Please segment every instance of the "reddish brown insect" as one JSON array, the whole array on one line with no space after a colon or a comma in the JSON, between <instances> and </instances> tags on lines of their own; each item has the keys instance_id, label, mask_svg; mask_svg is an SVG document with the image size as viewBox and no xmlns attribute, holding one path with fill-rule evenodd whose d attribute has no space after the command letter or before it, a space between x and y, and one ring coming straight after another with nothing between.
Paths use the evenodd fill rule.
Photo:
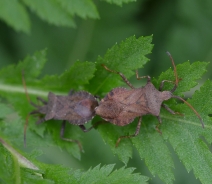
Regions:
<instances>
[{"instance_id":1,"label":"reddish brown insect","mask_svg":"<svg viewBox=\"0 0 212 184\"><path fill-rule=\"evenodd\" d=\"M91 120L94 117L95 113L95 107L98 106L98 102L96 98L92 95L89 93L85 91L81 91L77 92L69 91L71 92L67 96L55 95L54 93L50 92L49 91L48 97L48 101L46 101L40 97L36 97L38 98L36 99L42 103L42 105L38 105L31 102L30 102L36 109L29 113L28 117L27 118L24 130L24 142L26 145L26 130L28 122L29 115L36 114L40 115L40 119L35 123L38 124L52 119L59 120L63 120L61 129L60 133L60 137L64 140L77 143L79 146L80 150L82 150L82 147L79 141L77 140L70 139L64 138L64 133L65 129L66 121L74 125L78 125L84 132L87 132L93 128L93 126L88 129L85 128L84 124ZM26 91L26 87L24 79L23 82ZM26 92L28 100L29 98Z\"/></svg>"},{"instance_id":2,"label":"reddish brown insect","mask_svg":"<svg viewBox=\"0 0 212 184\"><path fill-rule=\"evenodd\" d=\"M176 98L182 101L188 105L194 112L197 115L201 122L204 129L203 121L200 116L194 108L190 104L180 97L172 94L176 89L178 85L179 80L177 74L175 65L172 56L167 52L172 62L174 69L175 77L176 79L174 87L169 91L161 91L165 82L172 82L166 80L162 81L158 91L151 82L150 76L146 76L140 77L138 76L138 72L136 69L136 76L138 80L142 78L147 78L147 83L144 87L138 88L134 88L132 85L122 73L115 71L111 70L104 65L101 65L108 71L120 75L125 82L131 89L128 89L119 87L112 90L100 101L99 106L95 107L96 114L103 118L103 119L112 123L119 126L124 126L131 123L136 117L139 117L137 127L135 133L131 135L120 136L116 143L117 147L122 138L128 138L137 136L139 133L141 124L142 116L147 114L151 114L157 117L157 118L161 124L160 111L161 106L163 107L172 114L177 114L176 112L172 111L169 107L162 103L162 102L171 98Z\"/></svg>"}]
</instances>

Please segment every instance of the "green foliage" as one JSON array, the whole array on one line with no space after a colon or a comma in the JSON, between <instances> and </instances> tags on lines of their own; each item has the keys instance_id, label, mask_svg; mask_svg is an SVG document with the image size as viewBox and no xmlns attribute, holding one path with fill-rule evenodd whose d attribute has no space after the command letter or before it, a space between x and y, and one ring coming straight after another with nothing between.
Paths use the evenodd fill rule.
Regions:
<instances>
[{"instance_id":1,"label":"green foliage","mask_svg":"<svg viewBox=\"0 0 212 184\"><path fill-rule=\"evenodd\" d=\"M86 173L79 170L74 171L73 169L67 167L55 165L49 165L36 161L35 156L38 154L29 155L20 153L9 144L8 140L14 143L18 143L20 140L20 136L16 136L18 131L20 135L20 130L9 122L10 117L14 111L4 104L0 104L0 115L5 114L1 118L5 118L0 120L1 125L0 142L0 159L1 163L0 172L0 182L9 184L10 183L23 183L27 182L34 183L44 183L42 184L51 183L71 183L77 183L81 182L86 183L105 183L103 182L112 183L119 183L119 181L126 181L134 183L146 183L148 178L139 174L133 174L134 168L120 168L122 169L112 171L115 165L110 165L104 166L100 169L100 165L93 169L89 169ZM7 131L7 126L2 124L10 124L10 132ZM34 137L33 138L38 141L38 138ZM14 127L14 130L11 130L11 127ZM76 146L75 150L79 149ZM12 138L15 137L15 139Z\"/></svg>"},{"instance_id":2,"label":"green foliage","mask_svg":"<svg viewBox=\"0 0 212 184\"><path fill-rule=\"evenodd\" d=\"M23 1L32 11L36 12L36 13L41 19L45 20L50 23L59 26L66 26L75 27L75 22L74 24L73 16L58 3L57 1L53 0L39 1L23 0Z\"/></svg>"},{"instance_id":3,"label":"green foliage","mask_svg":"<svg viewBox=\"0 0 212 184\"><path fill-rule=\"evenodd\" d=\"M109 3L113 3L118 5L121 6L122 6L123 3L135 2L137 0L103 0Z\"/></svg>"},{"instance_id":4,"label":"green foliage","mask_svg":"<svg viewBox=\"0 0 212 184\"><path fill-rule=\"evenodd\" d=\"M46 1L40 0L35 1L29 0L24 0L20 2L13 0L9 1L5 0L0 0L0 18L13 28L18 31L22 31L26 33L30 33L30 22L28 13L25 7L29 7L31 11L35 13L43 20L49 23L57 26L61 26L76 27L76 24L74 19L76 15L83 19L89 18L96 19L100 19L95 3L91 0L44 0ZM121 6L122 3L126 3L136 1L134 0L107 0L107 2L116 4Z\"/></svg>"},{"instance_id":5,"label":"green foliage","mask_svg":"<svg viewBox=\"0 0 212 184\"><path fill-rule=\"evenodd\" d=\"M22 86L22 79L21 74L23 70L27 85L28 93L30 97L37 96L47 96L47 92L51 91L57 94L66 94L70 89L81 90L87 90L101 97L115 87L123 85L122 79L119 75L106 71L100 64L104 64L110 69L121 72L128 78L134 75L134 70L143 66L149 60L145 57L152 51L151 37L142 37L138 38L132 36L108 49L104 57L98 57L95 63L77 61L71 68L60 75L45 76L41 79L37 79L46 60L46 50L36 52L33 56L29 56L23 61L16 65L9 66L0 70L0 87L1 97L5 98L14 109L14 111L4 105L0 108L1 128L0 137L8 143L15 148L20 146L23 142L23 127L25 119L31 108L26 99L24 90ZM212 112L211 102L212 98L212 83L208 80L188 101L197 111L203 119L206 128L202 128L199 120L191 109L186 104L178 103L173 99L166 102L171 109L184 115L185 116L173 115L161 108L162 125L159 127L162 134L159 134L155 129L158 124L157 118L150 115L142 117L142 125L139 135L134 138L122 140L116 149L115 144L119 136L124 135L130 135L134 133L137 125L137 119L131 124L124 127L120 127L107 123L100 124L97 129L105 143L108 144L114 154L126 165L132 156L133 148L137 150L141 159L143 159L153 176L157 175L162 180L166 183L173 183L174 177L173 172L174 164L172 156L168 145L170 144L189 173L193 169L195 177L199 178L202 183L209 183L212 173L212 156L208 146L212 142L211 129L211 117L207 116ZM141 182L145 183L148 178L132 173L134 168L122 168L112 172L114 165L103 166L101 169L99 165L85 172L78 170L74 171L62 166L53 166L42 164L34 159L28 158L41 170L37 171L45 177L43 183L61 182L66 183L72 181L72 183L99 183L107 181L110 183L120 183L120 181L131 183ZM56 145L64 149L80 160L80 152L77 145L73 143L63 141L59 139L60 129L60 124L56 121L50 121L39 126L35 126L33 122L37 122L35 118L30 118L29 125L30 129L27 130L27 143L39 150L39 146ZM188 61L177 66L178 75L181 80L177 89L174 95L179 95L197 85L197 81L205 73L208 63L204 62L195 62L191 64ZM36 182L42 180L36 175L32 174L32 170L19 168L19 158L16 153L11 154L1 146L1 148L11 164L8 166L12 171L17 168L16 173L21 173L21 176L28 178L33 177ZM82 133L77 126L69 125L64 136L82 141ZM153 82L157 87L163 79L174 81L174 72L170 69L160 75L158 80L154 78ZM168 90L172 89L173 84L165 83L164 89ZM22 181L19 177L18 180Z\"/></svg>"},{"instance_id":6,"label":"green foliage","mask_svg":"<svg viewBox=\"0 0 212 184\"><path fill-rule=\"evenodd\" d=\"M19 183L20 169L18 165L17 159L15 159L7 149L1 144L0 145L0 159L1 163L0 172L0 182L3 183ZM0 138L0 142L2 142L1 140Z\"/></svg>"},{"instance_id":7,"label":"green foliage","mask_svg":"<svg viewBox=\"0 0 212 184\"><path fill-rule=\"evenodd\" d=\"M121 169L112 171L114 167L114 165L107 165L100 168L100 164L92 169L90 169L86 172L83 172L79 170L73 171L69 169L62 166L47 166L46 171L46 178L50 178L56 182L57 183L71 183L75 184L79 183L88 184L93 183L91 184L112 183L117 184L121 182L124 183L145 183L148 179L147 177L139 175L140 174L133 174L134 168L126 168L122 167Z\"/></svg>"},{"instance_id":8,"label":"green foliage","mask_svg":"<svg viewBox=\"0 0 212 184\"><path fill-rule=\"evenodd\" d=\"M94 72L96 71L95 64L90 62L84 62L76 61L72 67L59 76L53 75L55 76L46 76L42 79L41 80L38 86L42 86L42 85L46 86L46 89L57 90L55 89L60 89L60 91L68 91L71 89L79 89L83 88L83 85L88 84L90 79L94 76Z\"/></svg>"},{"instance_id":9,"label":"green foliage","mask_svg":"<svg viewBox=\"0 0 212 184\"><path fill-rule=\"evenodd\" d=\"M197 80L201 78L202 76L206 71L206 66L210 63L204 62L199 62L197 61L191 64L187 61L182 64L177 65L177 69L178 77L182 80L180 80L178 89L176 90L175 94L177 94L181 92L186 92L190 90L190 89L194 87L198 84L196 81ZM168 79L173 81L175 80L174 75L171 69L170 69L165 72L161 74L158 80L158 84L159 83L164 80ZM166 84L165 88L163 89L169 89L174 85L170 84Z\"/></svg>"},{"instance_id":10,"label":"green foliage","mask_svg":"<svg viewBox=\"0 0 212 184\"><path fill-rule=\"evenodd\" d=\"M157 174L161 179L167 183L171 183L174 178L172 171L174 167L173 161L169 150L165 141L168 141L178 155L180 160L184 163L188 171L194 170L194 175L202 181L207 179L204 176L207 169L207 176L211 178L211 170L204 168L199 169L198 163L202 165L202 160L209 159L212 155L208 155L207 152L209 152L208 147L203 146L208 150L202 155L202 148L198 146L198 142L203 143L201 139L201 135L205 134L205 129L201 128L201 124L199 120L191 109L187 105L183 104L176 105L173 100L170 105L171 109L177 112L184 114L183 117L177 115L173 115L163 109L161 111L162 124L160 127L160 131L162 132L162 136L156 131L154 129L158 122L155 117L148 116L143 118L143 123L141 129L141 133L137 137L131 140L138 150L141 157L145 159L146 164L149 168L153 175ZM192 86L193 81L199 78L205 72L205 68L207 65L207 63L201 62L196 62L190 65L190 67L187 62L177 66L178 76L183 79L180 83L187 80L187 89L188 91L188 86ZM200 114L206 124L211 123L211 118L208 117L208 112L201 109L206 105L209 109L211 108L209 102L208 104L201 101L202 97L197 97L195 93L192 99L187 102L191 103ZM159 77L161 82L161 79L172 79L174 75L170 73L170 69ZM206 93L202 93L202 89L203 89L205 85L201 88L199 93L210 101L212 95L208 92ZM178 90L177 88L176 93L179 91L184 91L185 86L179 85ZM185 73L185 69L180 71L179 68L187 68L189 73ZM132 134L135 130L134 126L130 133ZM209 162L206 166L211 165ZM197 175L196 169L199 171ZM194 68L193 66L199 66ZM194 70L190 70L191 67ZM188 164L191 167L187 167Z\"/></svg>"},{"instance_id":11,"label":"green foliage","mask_svg":"<svg viewBox=\"0 0 212 184\"><path fill-rule=\"evenodd\" d=\"M8 100L14 107L22 118L25 119L28 113L30 112L29 109L32 109L24 94L24 89L22 85L22 71L24 71L24 77L26 81L28 93L32 98L32 95L41 96L47 97L49 91L55 92L57 94L61 94L66 95L72 89L76 90L83 89L83 84L87 84L90 78L93 77L93 73L95 72L95 64L90 62L76 62L69 70L65 71L62 75L46 76L42 79L38 80L36 78L40 72L46 60L46 50L42 50L44 51L37 52L32 56L28 56L23 62L19 62L17 66L12 65L2 69L0 72L1 80L0 87L2 92L1 95L8 99ZM80 158L79 150L76 149L77 145L73 144L70 148L70 143L58 140L60 133L60 126L57 125L53 126L50 123L48 126L48 130L51 131L54 138L54 142L58 144L63 147L66 147L75 157ZM39 127L34 125L35 119L30 119L30 128L34 130L40 136L44 137L45 129L46 125ZM67 129L65 133L76 139L80 139L79 135L79 128L74 126L72 129ZM18 141L22 142L22 140L16 139L17 144L19 144ZM36 144L36 139L32 141ZM17 135L17 132L12 134ZM25 123L21 120L23 125ZM66 91L66 94L62 93ZM29 135L29 139L31 139ZM10 93L7 92L10 91Z\"/></svg>"},{"instance_id":12,"label":"green foliage","mask_svg":"<svg viewBox=\"0 0 212 184\"><path fill-rule=\"evenodd\" d=\"M8 25L12 26L16 31L22 31L26 33L29 33L30 29L30 21L26 10L22 4L16 0L6 1L8 0L0 0L0 18L5 21Z\"/></svg>"},{"instance_id":13,"label":"green foliage","mask_svg":"<svg viewBox=\"0 0 212 184\"><path fill-rule=\"evenodd\" d=\"M44 51L36 52L34 53L33 57L28 56L24 59L25 60L21 62L20 61L18 65L10 65L4 68L0 71L0 77L1 83L10 84L20 84L22 74L23 74L27 77L26 78L25 80L32 79L38 77L46 61L46 50L42 50Z\"/></svg>"},{"instance_id":14,"label":"green foliage","mask_svg":"<svg viewBox=\"0 0 212 184\"><path fill-rule=\"evenodd\" d=\"M123 41L119 44L115 44L112 48L108 50L103 58L99 56L96 62L96 67L97 69L95 73L95 77L90 81L90 85L88 86L89 90L91 88L92 93L95 94L99 94L106 93L116 86L118 86L123 83L118 75L110 73L104 69L101 65L102 64L106 65L109 68L117 71L121 71L127 77L131 77L134 73L134 71L131 71L143 67L149 59L144 56L150 53L153 47L152 43L151 45L152 37L150 36L137 38L134 36L132 36Z\"/></svg>"},{"instance_id":15,"label":"green foliage","mask_svg":"<svg viewBox=\"0 0 212 184\"><path fill-rule=\"evenodd\" d=\"M170 132L170 135L175 136L176 140L182 141L181 134L176 134L176 127L178 122L182 122L185 124L180 124L181 130L178 132L188 132L188 130L192 130L192 126L194 126L196 130L196 136L190 137L194 132L190 132L191 135L186 134L190 140L191 143L195 142L199 140L204 131L201 127L199 120L190 108L184 104L182 105L170 105L172 109L184 114L183 120L181 116L175 116L162 110L161 115L163 123L161 126L162 136L155 131L155 127L158 123L158 121L155 117L149 116L143 117L141 132L138 136L129 140L123 140L120 144L118 148L115 148L115 144L118 137L122 135L133 134L135 131L136 123L132 123L132 124L122 128L111 125L102 125L98 129L105 141L110 145L113 152L115 154L126 164L131 156L132 158L132 144L129 142L132 141L139 153L141 158L145 160L146 164L153 175L157 174L161 179L167 183L172 183L174 176L172 172L174 166L170 151L169 150L166 143L163 138L168 139L166 135ZM175 94L177 95L180 92L184 92L189 90L197 84L196 80L200 78L206 71L206 67L209 63L201 62L196 62L192 64L186 62L177 66L178 75L181 80ZM205 104L199 101L199 104L194 104L190 102L197 110L204 119L208 119L209 123L211 121L208 117L208 112L202 111L200 106L205 106ZM174 81L174 73L170 68L168 71L163 73L159 78L158 83L165 79ZM121 77L115 74L108 73L109 82L113 83L108 85L114 85L113 77L117 76L117 80ZM125 69L118 69L114 66L109 66L111 64L105 62L108 68L118 71L122 71ZM129 56L129 65L135 60L139 60ZM181 158L179 154L179 157L184 163L189 162L187 158ZM211 98L210 93L208 92L201 95L206 95L209 100ZM101 80L102 83L101 88L106 88L104 80ZM126 63L118 62L116 63L121 66L126 66ZM187 170L189 171L194 168L197 165L189 163L193 166ZM101 60L104 64L104 60L108 61L107 55ZM164 87L171 89L172 83ZM189 153L189 149L185 149L187 154L192 154L192 152ZM199 173L196 177L204 179L200 175L200 170ZM194 96L193 100L197 100L201 99L200 97L196 98ZM183 149L181 149L181 154L185 155ZM111 63L115 65L116 61L115 59ZM210 175L211 171L209 169L207 174ZM173 131L169 131L165 127L170 127L168 128ZM202 175L206 171L202 169ZM106 75L102 72L100 72L101 75ZM110 89L116 86L109 86ZM196 146L191 144L190 151L192 146ZM145 50L145 46L141 50ZM125 75L125 71L121 73ZM210 104L208 104L208 108L210 108ZM173 121L177 123L173 125ZM175 149L175 145L171 146ZM102 77L106 80L107 77ZM117 56L113 54L115 58ZM185 145L188 143L188 139ZM117 51L113 53L118 53ZM210 159L206 157L205 159Z\"/></svg>"},{"instance_id":16,"label":"green foliage","mask_svg":"<svg viewBox=\"0 0 212 184\"><path fill-rule=\"evenodd\" d=\"M75 14L80 17L84 19L87 18L91 18L95 19L99 18L99 15L95 5L92 0L80 0L82 1L74 0L66 0L60 1L62 0L57 0L58 3L61 4L64 9L67 9L68 13L69 11L71 15L75 15Z\"/></svg>"}]
</instances>

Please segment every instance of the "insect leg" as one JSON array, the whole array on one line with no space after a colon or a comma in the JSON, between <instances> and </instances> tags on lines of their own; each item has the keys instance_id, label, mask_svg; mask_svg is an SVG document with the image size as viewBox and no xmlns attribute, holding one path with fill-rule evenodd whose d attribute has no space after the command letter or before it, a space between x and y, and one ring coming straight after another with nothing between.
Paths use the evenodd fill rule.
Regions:
<instances>
[{"instance_id":1,"label":"insect leg","mask_svg":"<svg viewBox=\"0 0 212 184\"><path fill-rule=\"evenodd\" d=\"M69 142L73 142L77 144L78 144L78 146L81 152L82 150L83 152L82 147L81 143L77 140L70 139L64 138L64 135L66 122L67 121L63 120L60 132L60 135L61 139Z\"/></svg>"},{"instance_id":2,"label":"insect leg","mask_svg":"<svg viewBox=\"0 0 212 184\"><path fill-rule=\"evenodd\" d=\"M179 115L183 116L184 115L178 112L175 112L166 105L164 104L160 105L164 108L169 112L174 115L178 114ZM157 120L158 118L159 123L156 127L156 129L161 135L162 133L159 129L159 127L162 122L160 116L157 116Z\"/></svg>"},{"instance_id":3,"label":"insect leg","mask_svg":"<svg viewBox=\"0 0 212 184\"><path fill-rule=\"evenodd\" d=\"M41 118L35 123L38 125L46 121L45 118Z\"/></svg>"},{"instance_id":4,"label":"insect leg","mask_svg":"<svg viewBox=\"0 0 212 184\"><path fill-rule=\"evenodd\" d=\"M138 121L138 125L137 125L135 133L132 135L120 136L117 141L116 144L116 146L117 148L121 140L125 138L129 138L137 136L139 134L140 130L141 123L142 117L140 116Z\"/></svg>"},{"instance_id":5,"label":"insect leg","mask_svg":"<svg viewBox=\"0 0 212 184\"><path fill-rule=\"evenodd\" d=\"M115 73L121 76L124 81L130 88L134 89L134 87L122 73L112 70L111 70L106 66L103 64L102 65L106 70L110 72Z\"/></svg>"},{"instance_id":6,"label":"insect leg","mask_svg":"<svg viewBox=\"0 0 212 184\"><path fill-rule=\"evenodd\" d=\"M26 147L26 132L28 125L28 123L30 115L37 114L39 114L39 111L37 110L35 110L31 112L27 115L24 127L24 147ZM38 124L39 124L45 121L45 120L46 119L42 118L40 119L35 123Z\"/></svg>"},{"instance_id":7,"label":"insect leg","mask_svg":"<svg viewBox=\"0 0 212 184\"><path fill-rule=\"evenodd\" d=\"M26 121L24 127L24 147L26 147L26 131L28 126L28 122L30 114L28 114L26 118Z\"/></svg>"},{"instance_id":8,"label":"insect leg","mask_svg":"<svg viewBox=\"0 0 212 184\"><path fill-rule=\"evenodd\" d=\"M68 94L70 96L74 94L74 90L70 90Z\"/></svg>"},{"instance_id":9,"label":"insect leg","mask_svg":"<svg viewBox=\"0 0 212 184\"><path fill-rule=\"evenodd\" d=\"M159 88L159 92L160 90L161 92L164 85L164 82L170 82L175 84L174 87L169 91L172 93L177 89L178 85L178 84L181 79L178 78L178 76L175 64L173 59L170 53L168 51L167 54L169 56L172 63L174 69L175 81L175 82L167 80L162 81Z\"/></svg>"},{"instance_id":10,"label":"insect leg","mask_svg":"<svg viewBox=\"0 0 212 184\"><path fill-rule=\"evenodd\" d=\"M175 85L171 91L172 92L174 92L176 89L178 85L179 81L179 80L176 68L174 61L170 53L168 51L166 52L168 56L169 56L172 63L174 69L175 81Z\"/></svg>"},{"instance_id":11,"label":"insect leg","mask_svg":"<svg viewBox=\"0 0 212 184\"><path fill-rule=\"evenodd\" d=\"M184 115L178 112L175 112L166 105L164 104L160 105L167 110L169 112L174 115L177 114L182 116Z\"/></svg>"},{"instance_id":12,"label":"insect leg","mask_svg":"<svg viewBox=\"0 0 212 184\"><path fill-rule=\"evenodd\" d=\"M42 98L41 97L37 97L37 100L40 101L45 105L47 105L47 101L46 101Z\"/></svg>"},{"instance_id":13,"label":"insect leg","mask_svg":"<svg viewBox=\"0 0 212 184\"><path fill-rule=\"evenodd\" d=\"M94 128L96 128L99 124L106 123L108 122L103 121L99 121L97 122L94 124L92 124L94 125L87 129L86 128L84 125L79 125L79 126L82 130L83 132L87 132Z\"/></svg>"},{"instance_id":14,"label":"insect leg","mask_svg":"<svg viewBox=\"0 0 212 184\"><path fill-rule=\"evenodd\" d=\"M162 121L160 116L156 116L159 122L159 124L157 124L156 129L161 135L162 133L159 128L160 124L161 126Z\"/></svg>"},{"instance_id":15,"label":"insect leg","mask_svg":"<svg viewBox=\"0 0 212 184\"><path fill-rule=\"evenodd\" d=\"M139 77L138 70L136 70L136 76L137 80L144 79L142 78L147 78L147 82L150 82L151 81L151 77L147 75L148 76L143 76Z\"/></svg>"},{"instance_id":16,"label":"insect leg","mask_svg":"<svg viewBox=\"0 0 212 184\"><path fill-rule=\"evenodd\" d=\"M79 126L83 132L87 132L94 128L94 126L92 126L88 129L85 129L87 128L83 125L79 125Z\"/></svg>"},{"instance_id":17,"label":"insect leg","mask_svg":"<svg viewBox=\"0 0 212 184\"><path fill-rule=\"evenodd\" d=\"M161 83L159 88L159 91L162 91L163 86L164 87L164 84L165 82L169 82L169 83L176 83L174 81L164 80ZM172 90L175 88L176 91L177 86L175 85L174 88ZM175 86L176 86L176 87ZM172 92L172 91L171 91Z\"/></svg>"}]
</instances>

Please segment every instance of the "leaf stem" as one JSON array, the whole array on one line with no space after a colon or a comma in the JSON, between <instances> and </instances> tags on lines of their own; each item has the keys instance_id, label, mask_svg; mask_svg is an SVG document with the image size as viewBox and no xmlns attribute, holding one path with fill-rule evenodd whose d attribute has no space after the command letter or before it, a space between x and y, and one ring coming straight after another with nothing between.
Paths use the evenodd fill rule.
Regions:
<instances>
[{"instance_id":1,"label":"leaf stem","mask_svg":"<svg viewBox=\"0 0 212 184\"><path fill-rule=\"evenodd\" d=\"M40 169L36 166L30 161L25 157L22 155L11 146L3 139L0 136L0 141L5 148L15 157L16 160L17 158L18 163L23 167L35 170L39 170Z\"/></svg>"},{"instance_id":2,"label":"leaf stem","mask_svg":"<svg viewBox=\"0 0 212 184\"><path fill-rule=\"evenodd\" d=\"M13 93L18 93L25 94L25 91L23 86L18 86L18 85L16 86L14 85L0 84L0 91L3 91ZM42 90L38 90L34 88L28 88L27 86L27 90L28 94L39 96L47 97L45 96L47 96L49 92L47 91ZM54 91L54 93L58 94L59 95L67 95L64 93Z\"/></svg>"}]
</instances>

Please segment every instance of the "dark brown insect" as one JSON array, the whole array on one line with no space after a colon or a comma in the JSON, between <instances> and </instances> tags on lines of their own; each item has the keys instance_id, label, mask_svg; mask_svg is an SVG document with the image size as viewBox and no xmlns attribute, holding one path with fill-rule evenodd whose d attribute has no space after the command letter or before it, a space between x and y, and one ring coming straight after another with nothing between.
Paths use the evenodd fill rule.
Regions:
<instances>
[{"instance_id":1,"label":"dark brown insect","mask_svg":"<svg viewBox=\"0 0 212 184\"><path fill-rule=\"evenodd\" d=\"M42 105L38 105L33 103L34 102L30 102L36 109L29 113L25 126L24 131L24 142L26 145L26 130L28 122L29 115L31 115L35 114L40 115L40 119L36 122L36 124L40 124L41 123L52 119L57 120L63 120L61 129L60 133L60 137L64 140L77 143L79 146L80 150L82 150L82 147L79 141L70 139L64 138L64 133L65 129L66 121L74 125L78 125L85 133L93 128L93 126L88 129L85 128L84 124L91 120L94 117L95 113L95 107L98 106L98 102L96 98L96 97L85 91L81 91L77 92L70 91L70 92L67 96L55 95L54 93L50 92L49 91L48 97L48 101L46 101L40 97L37 97L37 100L42 103ZM24 86L26 86L24 79L23 82ZM29 98L26 92L28 100ZM25 88L26 91L26 87Z\"/></svg>"},{"instance_id":2,"label":"dark brown insect","mask_svg":"<svg viewBox=\"0 0 212 184\"><path fill-rule=\"evenodd\" d=\"M104 65L101 65L108 71L120 75L125 82L131 89L122 88L122 87L115 88L108 93L100 102L99 105L95 108L96 114L103 118L103 119L112 123L119 126L124 126L131 123L137 117L139 117L137 127L135 133L131 135L120 136L116 143L117 147L122 138L128 138L137 136L139 133L141 124L142 116L147 114L151 114L157 117L157 118L161 124L160 111L161 106L163 107L172 114L179 114L172 110L162 102L171 98L177 98L185 103L193 110L200 120L202 124L203 128L204 128L203 122L200 116L194 108L190 104L180 97L172 94L177 88L179 80L177 74L175 65L172 56L167 52L172 62L174 69L175 77L176 79L174 87L169 91L161 91L164 85L164 82L173 82L171 81L163 80L158 91L151 82L150 76L146 76L140 77L138 76L138 72L136 69L136 76L138 80L142 78L147 78L147 84L140 88L134 88L132 85L122 73L115 71L111 70Z\"/></svg>"}]
</instances>

